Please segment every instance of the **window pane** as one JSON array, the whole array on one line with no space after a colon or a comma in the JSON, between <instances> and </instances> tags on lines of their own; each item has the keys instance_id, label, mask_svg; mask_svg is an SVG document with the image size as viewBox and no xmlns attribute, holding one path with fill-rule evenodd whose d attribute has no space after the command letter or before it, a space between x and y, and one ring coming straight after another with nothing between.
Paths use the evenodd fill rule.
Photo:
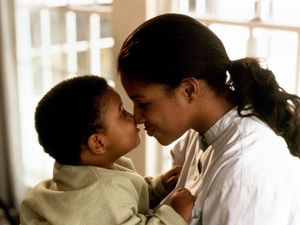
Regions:
<instances>
[{"instance_id":1,"label":"window pane","mask_svg":"<svg viewBox=\"0 0 300 225\"><path fill-rule=\"evenodd\" d=\"M90 74L90 55L88 51L83 51L85 52L79 52L77 53L78 61L78 73L79 75Z\"/></svg>"},{"instance_id":2,"label":"window pane","mask_svg":"<svg viewBox=\"0 0 300 225\"><path fill-rule=\"evenodd\" d=\"M271 4L271 14L273 21L278 23L281 24L286 24L284 23L299 25L300 23L300 1L296 0L270 0Z\"/></svg>"},{"instance_id":3,"label":"window pane","mask_svg":"<svg viewBox=\"0 0 300 225\"><path fill-rule=\"evenodd\" d=\"M245 20L249 20L253 18L255 14L255 1L253 0L242 0L244 1L238 0L220 0L218 1L212 1L210 2L215 2L215 5L210 5L210 10L211 14L220 18L233 19Z\"/></svg>"},{"instance_id":4,"label":"window pane","mask_svg":"<svg viewBox=\"0 0 300 225\"><path fill-rule=\"evenodd\" d=\"M57 54L53 54L51 57L51 66L52 74L52 79L54 83L57 83L64 79L66 79L68 75L67 66L67 57L66 53L61 53L63 52Z\"/></svg>"},{"instance_id":5,"label":"window pane","mask_svg":"<svg viewBox=\"0 0 300 225\"><path fill-rule=\"evenodd\" d=\"M105 15L101 15L100 20L100 35L99 39L101 36L101 38L110 37L112 36L112 23L111 25L112 20L111 15L107 14L103 14Z\"/></svg>"},{"instance_id":6,"label":"window pane","mask_svg":"<svg viewBox=\"0 0 300 225\"><path fill-rule=\"evenodd\" d=\"M51 11L50 14L50 26L51 32L50 30L51 38L51 43L54 44L62 44L66 42L66 18L65 13L57 11Z\"/></svg>"},{"instance_id":7,"label":"window pane","mask_svg":"<svg viewBox=\"0 0 300 225\"><path fill-rule=\"evenodd\" d=\"M67 0L44 0L44 4L47 6L52 7L62 6L66 6L68 2Z\"/></svg>"},{"instance_id":8,"label":"window pane","mask_svg":"<svg viewBox=\"0 0 300 225\"><path fill-rule=\"evenodd\" d=\"M278 82L286 91L290 92L295 93L296 84L295 83L296 76L297 56L297 45L298 38L297 33L284 31L273 30L259 29L254 29L254 35L257 41L257 54L258 56L266 59L269 67L274 73Z\"/></svg>"},{"instance_id":9,"label":"window pane","mask_svg":"<svg viewBox=\"0 0 300 225\"><path fill-rule=\"evenodd\" d=\"M43 71L41 57L37 56L39 57L33 57L32 59L31 68L33 77L32 82L34 94L34 96L38 96L42 94L43 92L43 79L42 75Z\"/></svg>"},{"instance_id":10,"label":"window pane","mask_svg":"<svg viewBox=\"0 0 300 225\"><path fill-rule=\"evenodd\" d=\"M43 1L44 0L17 0L15 1L19 4L34 5L41 5Z\"/></svg>"},{"instance_id":11,"label":"window pane","mask_svg":"<svg viewBox=\"0 0 300 225\"><path fill-rule=\"evenodd\" d=\"M85 13L79 14L79 12L76 16L76 21L77 37L77 41L89 40L90 38L90 19L89 14L83 14Z\"/></svg>"},{"instance_id":12,"label":"window pane","mask_svg":"<svg viewBox=\"0 0 300 225\"><path fill-rule=\"evenodd\" d=\"M113 80L113 73L114 75L113 66L111 65L115 64L113 62L113 54L112 49L104 48L106 49L101 49L100 57L101 61L101 66L100 64L101 70L101 75L106 77L112 80Z\"/></svg>"},{"instance_id":13,"label":"window pane","mask_svg":"<svg viewBox=\"0 0 300 225\"><path fill-rule=\"evenodd\" d=\"M102 4L110 4L114 1L112 0L96 0L97 3Z\"/></svg>"},{"instance_id":14,"label":"window pane","mask_svg":"<svg viewBox=\"0 0 300 225\"><path fill-rule=\"evenodd\" d=\"M236 26L220 25L214 24L209 26L218 36L222 41L226 49L229 56L232 60L244 57L247 53L247 47L249 35L249 31L247 28Z\"/></svg>"},{"instance_id":15,"label":"window pane","mask_svg":"<svg viewBox=\"0 0 300 225\"><path fill-rule=\"evenodd\" d=\"M173 11L174 8L178 7L178 12L190 14L192 13L201 16L208 16L216 18L230 19L249 20L254 18L255 14L255 0L241 0L243 1L237 0L180 0L174 1L173 0L171 4L165 1L159 2L161 1L157 0L157 4L161 13L168 11Z\"/></svg>"},{"instance_id":16,"label":"window pane","mask_svg":"<svg viewBox=\"0 0 300 225\"><path fill-rule=\"evenodd\" d=\"M92 4L96 1L94 0L68 0L69 4L72 5L76 6L77 5L85 5Z\"/></svg>"},{"instance_id":17,"label":"window pane","mask_svg":"<svg viewBox=\"0 0 300 225\"><path fill-rule=\"evenodd\" d=\"M31 33L30 31L31 37L31 41L32 47L40 47L41 43L41 27L40 16L40 12L38 11L31 11L30 14L30 25Z\"/></svg>"}]
</instances>

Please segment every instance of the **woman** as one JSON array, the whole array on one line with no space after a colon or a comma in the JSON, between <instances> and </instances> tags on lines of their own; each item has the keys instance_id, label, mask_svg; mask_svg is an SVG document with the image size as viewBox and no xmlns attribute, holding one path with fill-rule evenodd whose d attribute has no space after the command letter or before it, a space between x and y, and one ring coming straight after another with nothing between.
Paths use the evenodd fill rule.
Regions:
<instances>
[{"instance_id":1,"label":"woman","mask_svg":"<svg viewBox=\"0 0 300 225\"><path fill-rule=\"evenodd\" d=\"M300 224L300 177L298 173L300 169L300 148L299 139L300 120L299 97L284 91L278 84L272 71L261 66L259 60L254 58L247 58L231 61L221 41L210 29L188 16L177 14L165 14L151 19L140 26L127 38L121 49L118 60L118 68L123 86L134 104L134 116L137 123L144 125L148 135L153 136L163 145L169 144L185 134L172 151L174 163L183 167L177 186L187 187L197 198L194 207L190 224L216 225L231 225L235 224L292 225Z\"/></svg>"}]
</instances>

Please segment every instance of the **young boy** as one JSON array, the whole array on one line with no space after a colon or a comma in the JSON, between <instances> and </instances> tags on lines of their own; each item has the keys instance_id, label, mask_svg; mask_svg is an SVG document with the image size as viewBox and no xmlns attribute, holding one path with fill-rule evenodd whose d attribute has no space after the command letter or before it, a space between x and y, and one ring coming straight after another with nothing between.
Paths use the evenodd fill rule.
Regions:
<instances>
[{"instance_id":1,"label":"young boy","mask_svg":"<svg viewBox=\"0 0 300 225\"><path fill-rule=\"evenodd\" d=\"M150 216L149 211L149 196L152 208L170 192L175 187L180 171L180 167L175 167L168 172L154 179L145 179L136 173L130 160L122 156L130 151L140 143L139 131L132 115L123 108L121 99L118 93L108 86L105 80L97 76L81 76L61 82L49 91L40 101L35 111L35 126L38 134L39 142L47 153L55 159L53 179L41 182L26 195L22 203L20 211L21 225L36 225L40 224L63 225L98 225L168 224L172 225L187 224L189 220L194 202L194 198L189 191L183 188L175 190L171 197L170 206L162 205Z\"/></svg>"}]
</instances>

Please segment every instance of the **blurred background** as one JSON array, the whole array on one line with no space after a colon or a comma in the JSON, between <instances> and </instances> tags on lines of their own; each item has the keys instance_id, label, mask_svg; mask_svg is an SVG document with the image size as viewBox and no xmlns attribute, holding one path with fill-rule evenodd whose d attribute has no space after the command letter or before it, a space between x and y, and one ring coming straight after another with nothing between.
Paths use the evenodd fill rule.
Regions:
<instances>
[{"instance_id":1,"label":"blurred background","mask_svg":"<svg viewBox=\"0 0 300 225\"><path fill-rule=\"evenodd\" d=\"M0 198L7 205L13 207L17 210L26 191L41 180L50 178L52 174L53 160L44 153L38 142L34 127L33 115L38 100L54 85L64 79L79 75L92 74L104 76L120 92L128 110L132 112L132 106L120 84L118 75L116 71L116 59L120 48L125 38L140 24L151 17L168 12L176 12L191 15L208 26L221 38L232 60L249 56L256 56L262 58L266 64L275 74L279 83L286 91L299 94L300 62L300 1L296 0L0 0L0 7L0 183ZM171 164L169 150L172 146L161 146L152 138L146 136L141 131L142 141L140 146L127 155L132 158L138 171L143 175L156 175L170 168Z\"/></svg>"}]
</instances>

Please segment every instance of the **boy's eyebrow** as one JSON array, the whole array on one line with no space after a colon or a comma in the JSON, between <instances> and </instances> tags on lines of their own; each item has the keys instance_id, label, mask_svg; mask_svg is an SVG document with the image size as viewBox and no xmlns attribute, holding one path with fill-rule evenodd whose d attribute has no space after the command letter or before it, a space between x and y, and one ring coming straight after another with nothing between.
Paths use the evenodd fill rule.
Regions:
<instances>
[{"instance_id":1,"label":"boy's eyebrow","mask_svg":"<svg viewBox=\"0 0 300 225\"><path fill-rule=\"evenodd\" d=\"M124 106L122 105L124 105L121 97L119 99L119 111L120 113L123 109L124 111Z\"/></svg>"},{"instance_id":2,"label":"boy's eyebrow","mask_svg":"<svg viewBox=\"0 0 300 225\"><path fill-rule=\"evenodd\" d=\"M129 98L133 100L137 99L142 98L142 96L137 94L138 95L130 95Z\"/></svg>"},{"instance_id":3,"label":"boy's eyebrow","mask_svg":"<svg viewBox=\"0 0 300 225\"><path fill-rule=\"evenodd\" d=\"M124 103L120 102L119 107L119 111L121 112L123 108L123 104Z\"/></svg>"}]
</instances>

